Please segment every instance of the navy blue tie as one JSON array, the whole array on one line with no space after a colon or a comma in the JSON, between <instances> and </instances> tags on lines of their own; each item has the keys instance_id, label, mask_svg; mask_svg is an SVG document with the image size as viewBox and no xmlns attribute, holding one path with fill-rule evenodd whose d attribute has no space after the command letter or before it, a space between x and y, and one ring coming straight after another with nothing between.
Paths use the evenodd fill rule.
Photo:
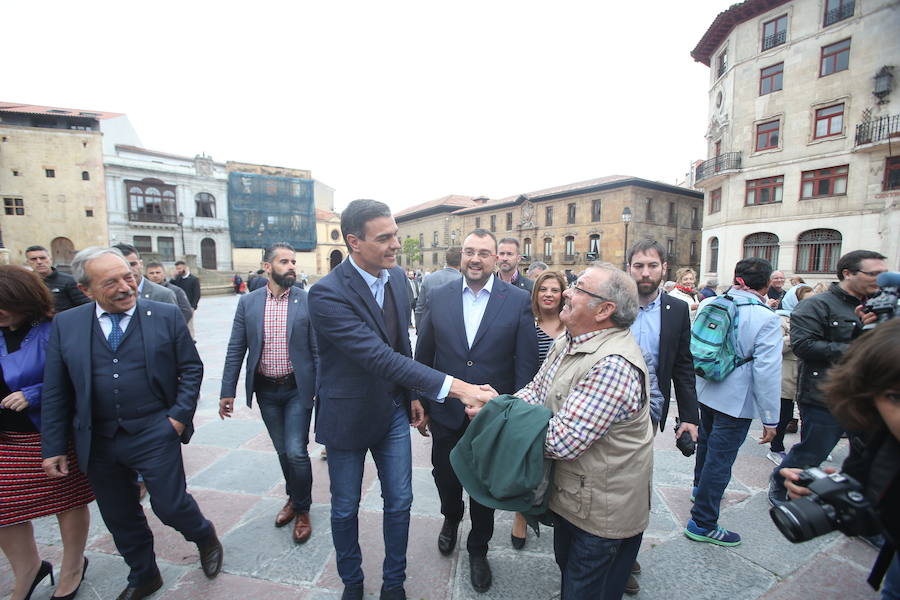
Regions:
<instances>
[{"instance_id":1,"label":"navy blue tie","mask_svg":"<svg viewBox=\"0 0 900 600\"><path fill-rule=\"evenodd\" d=\"M112 324L112 328L108 337L108 341L112 350L116 351L122 340L124 333L119 325L121 319L123 315L120 313L107 313Z\"/></svg>"}]
</instances>

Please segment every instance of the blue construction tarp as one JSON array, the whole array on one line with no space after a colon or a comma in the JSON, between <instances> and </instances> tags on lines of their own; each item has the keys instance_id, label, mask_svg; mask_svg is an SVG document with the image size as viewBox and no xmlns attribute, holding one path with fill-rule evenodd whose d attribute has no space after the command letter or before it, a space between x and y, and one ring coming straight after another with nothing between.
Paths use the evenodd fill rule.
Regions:
<instances>
[{"instance_id":1,"label":"blue construction tarp","mask_svg":"<svg viewBox=\"0 0 900 600\"><path fill-rule=\"evenodd\" d=\"M317 245L314 193L314 184L313 180L236 172L230 172L228 187L229 222L232 245L237 248L266 248L275 243L284 242L291 244L296 250L313 250Z\"/></svg>"}]
</instances>

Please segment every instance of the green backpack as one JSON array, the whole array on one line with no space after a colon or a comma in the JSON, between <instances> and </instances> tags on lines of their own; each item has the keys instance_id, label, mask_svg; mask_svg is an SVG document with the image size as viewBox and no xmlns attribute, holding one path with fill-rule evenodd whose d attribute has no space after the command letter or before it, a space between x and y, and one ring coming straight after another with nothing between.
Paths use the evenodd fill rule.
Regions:
<instances>
[{"instance_id":1,"label":"green backpack","mask_svg":"<svg viewBox=\"0 0 900 600\"><path fill-rule=\"evenodd\" d=\"M721 382L738 367L753 360L753 356L743 357L736 355L735 332L738 326L738 307L753 305L766 306L756 299L736 298L727 292L710 301L701 308L692 326L690 347L696 374L702 378L712 382Z\"/></svg>"}]
</instances>

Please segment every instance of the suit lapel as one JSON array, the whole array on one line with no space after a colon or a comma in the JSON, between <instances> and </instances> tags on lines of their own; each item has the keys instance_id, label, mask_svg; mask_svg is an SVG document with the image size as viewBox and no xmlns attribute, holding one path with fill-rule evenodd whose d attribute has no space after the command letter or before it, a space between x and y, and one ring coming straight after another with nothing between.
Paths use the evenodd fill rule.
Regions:
<instances>
[{"instance_id":1,"label":"suit lapel","mask_svg":"<svg viewBox=\"0 0 900 600\"><path fill-rule=\"evenodd\" d=\"M344 272L348 285L360 298L370 313L372 318L384 339L388 339L388 337L381 309L378 305L371 291L363 279L347 259L344 263Z\"/></svg>"},{"instance_id":2,"label":"suit lapel","mask_svg":"<svg viewBox=\"0 0 900 600\"><path fill-rule=\"evenodd\" d=\"M495 277L493 287L484 313L475 336L471 349L475 347L484 336L492 321L497 318L507 297L507 290L505 290L498 277Z\"/></svg>"},{"instance_id":3,"label":"suit lapel","mask_svg":"<svg viewBox=\"0 0 900 600\"><path fill-rule=\"evenodd\" d=\"M289 346L291 338L294 321L298 308L298 302L299 290L292 286L289 293L288 299L287 322L287 336L286 338Z\"/></svg>"},{"instance_id":4,"label":"suit lapel","mask_svg":"<svg viewBox=\"0 0 900 600\"><path fill-rule=\"evenodd\" d=\"M659 365L656 367L661 370L663 365L667 364L668 353L670 348L669 332L671 328L671 304L669 296L664 292L660 292L660 331L659 354Z\"/></svg>"},{"instance_id":5,"label":"suit lapel","mask_svg":"<svg viewBox=\"0 0 900 600\"><path fill-rule=\"evenodd\" d=\"M81 339L87 340L87 350L82 358L84 367L81 371L84 378L86 391L85 398L90 400L92 396L92 347L94 335L94 324L97 320L96 311L96 303L92 302L90 305L89 317L83 325L82 335Z\"/></svg>"},{"instance_id":6,"label":"suit lapel","mask_svg":"<svg viewBox=\"0 0 900 600\"><path fill-rule=\"evenodd\" d=\"M456 331L462 348L468 348L468 342L466 332L463 308L462 285L458 284L454 288L452 297L453 299L450 318L451 327ZM433 308L437 299L433 296L429 303ZM435 319L433 314L432 319L433 324Z\"/></svg>"}]
</instances>

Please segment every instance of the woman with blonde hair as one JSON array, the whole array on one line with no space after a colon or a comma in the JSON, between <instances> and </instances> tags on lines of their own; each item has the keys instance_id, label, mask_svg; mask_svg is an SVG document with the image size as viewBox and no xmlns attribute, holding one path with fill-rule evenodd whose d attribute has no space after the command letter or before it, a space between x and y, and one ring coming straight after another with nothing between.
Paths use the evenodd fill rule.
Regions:
<instances>
[{"instance_id":1,"label":"woman with blonde hair","mask_svg":"<svg viewBox=\"0 0 900 600\"><path fill-rule=\"evenodd\" d=\"M696 272L692 269L688 267L684 267L677 270L675 279L676 283L676 287L667 293L671 296L682 300L688 304L690 311L690 321L692 322L696 319L697 310L700 301L699 294L694 288L696 283Z\"/></svg>"}]
</instances>

